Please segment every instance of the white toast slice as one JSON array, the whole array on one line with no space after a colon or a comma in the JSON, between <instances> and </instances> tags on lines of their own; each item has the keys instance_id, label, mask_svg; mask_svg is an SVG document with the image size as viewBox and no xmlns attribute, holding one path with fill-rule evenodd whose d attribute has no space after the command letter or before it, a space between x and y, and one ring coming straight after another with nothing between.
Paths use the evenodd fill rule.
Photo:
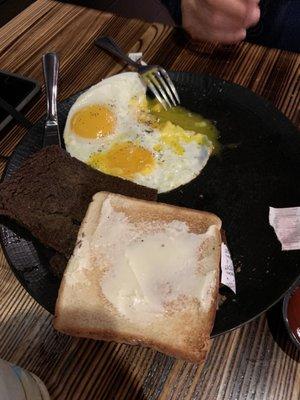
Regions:
<instances>
[{"instance_id":1,"label":"white toast slice","mask_svg":"<svg viewBox=\"0 0 300 400\"><path fill-rule=\"evenodd\" d=\"M95 194L80 228L75 249L66 269L60 288L55 311L54 328L69 335L147 346L176 357L189 361L199 363L204 360L209 348L209 340L215 317L219 282L219 271L221 238L220 234L221 220L213 214L164 204L145 201L105 192Z\"/></svg>"}]
</instances>

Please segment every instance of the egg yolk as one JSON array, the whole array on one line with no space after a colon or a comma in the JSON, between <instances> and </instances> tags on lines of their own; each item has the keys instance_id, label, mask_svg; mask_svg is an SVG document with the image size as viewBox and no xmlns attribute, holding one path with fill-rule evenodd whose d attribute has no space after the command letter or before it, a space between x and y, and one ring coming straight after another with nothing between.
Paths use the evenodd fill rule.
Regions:
<instances>
[{"instance_id":1,"label":"egg yolk","mask_svg":"<svg viewBox=\"0 0 300 400\"><path fill-rule=\"evenodd\" d=\"M163 126L160 132L163 143L172 149L176 154L180 155L184 155L185 150L181 143L189 143L194 142L199 145L201 144L208 145L208 140L206 136L199 133L193 133L195 132L190 133L185 131L184 129L177 125L175 125L168 121Z\"/></svg>"},{"instance_id":2,"label":"egg yolk","mask_svg":"<svg viewBox=\"0 0 300 400\"><path fill-rule=\"evenodd\" d=\"M216 155L220 150L220 145L218 141L219 134L214 124L200 115L190 111L180 106L173 107L166 110L164 110L163 106L155 100L147 98L146 101L141 101L134 106L138 109L138 121L149 126L153 129L157 129L162 133L162 137L164 144L171 148L176 154L181 155L184 153L184 148L178 141L178 140L185 143L194 142L205 145L213 145L213 151Z\"/></svg>"},{"instance_id":3,"label":"egg yolk","mask_svg":"<svg viewBox=\"0 0 300 400\"><path fill-rule=\"evenodd\" d=\"M77 135L83 138L90 139L95 139L101 137L106 136L114 132L116 122L115 117L112 111L106 105L102 105L94 104L82 108L76 112L73 116L71 120L71 128L73 132Z\"/></svg>"},{"instance_id":4,"label":"egg yolk","mask_svg":"<svg viewBox=\"0 0 300 400\"><path fill-rule=\"evenodd\" d=\"M124 178L131 178L138 173L147 174L151 172L155 164L155 160L150 152L142 147L130 142L124 142L122 143L116 143L106 152L92 154L89 160L89 164L93 167L100 170L105 173Z\"/></svg>"}]
</instances>

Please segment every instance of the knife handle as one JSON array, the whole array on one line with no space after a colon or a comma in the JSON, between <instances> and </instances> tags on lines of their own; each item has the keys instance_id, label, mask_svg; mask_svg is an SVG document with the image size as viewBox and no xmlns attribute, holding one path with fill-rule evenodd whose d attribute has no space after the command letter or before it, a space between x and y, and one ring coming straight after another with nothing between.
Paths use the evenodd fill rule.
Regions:
<instances>
[{"instance_id":1,"label":"knife handle","mask_svg":"<svg viewBox=\"0 0 300 400\"><path fill-rule=\"evenodd\" d=\"M57 89L58 77L59 61L57 53L46 53L43 57L43 67L45 83L46 94L47 100L47 120L53 121L57 122Z\"/></svg>"}]
</instances>

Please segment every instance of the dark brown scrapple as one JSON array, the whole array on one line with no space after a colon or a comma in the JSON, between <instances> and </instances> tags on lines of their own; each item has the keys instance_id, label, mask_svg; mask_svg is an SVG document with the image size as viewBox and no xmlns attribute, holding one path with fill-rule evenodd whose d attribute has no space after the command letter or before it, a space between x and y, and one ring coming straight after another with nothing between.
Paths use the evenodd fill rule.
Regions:
<instances>
[{"instance_id":1,"label":"dark brown scrapple","mask_svg":"<svg viewBox=\"0 0 300 400\"><path fill-rule=\"evenodd\" d=\"M29 158L24 163L10 179L0 184L0 215L11 218L27 229L44 245L53 249L68 259L72 253L76 240L79 228L93 195L100 191L107 191L148 200L156 200L157 190L150 189L119 178L107 175L93 169L73 157L57 146L50 146L38 152Z\"/></svg>"}]
</instances>

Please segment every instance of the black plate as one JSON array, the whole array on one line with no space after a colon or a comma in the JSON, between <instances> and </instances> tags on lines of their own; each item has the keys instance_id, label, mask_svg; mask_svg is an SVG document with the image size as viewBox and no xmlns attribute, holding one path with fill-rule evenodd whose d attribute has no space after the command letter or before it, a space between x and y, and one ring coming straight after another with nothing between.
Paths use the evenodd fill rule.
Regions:
<instances>
[{"instance_id":1,"label":"black plate","mask_svg":"<svg viewBox=\"0 0 300 400\"><path fill-rule=\"evenodd\" d=\"M18 111L21 111L32 99L40 90L40 86L38 82L30 78L27 78L17 74L10 73L6 71L0 71L0 89L1 97ZM0 108L0 132L4 129L13 118L10 114L7 113L4 109Z\"/></svg>"},{"instance_id":2,"label":"black plate","mask_svg":"<svg viewBox=\"0 0 300 400\"><path fill-rule=\"evenodd\" d=\"M159 196L159 201L213 212L221 217L236 270L237 288L237 295L227 294L227 298L217 313L213 335L217 335L235 328L257 316L281 298L297 278L300 270L300 251L282 252L273 230L268 223L269 206L277 207L300 206L300 136L296 128L268 102L242 87L211 77L173 71L171 75L178 89L183 105L191 110L195 111L216 122L223 148L221 155L211 157L203 172L192 182L176 190ZM7 258L15 274L27 291L43 306L49 311L53 312L59 281L51 273L48 266L49 253L30 237L2 226L0 233L3 247ZM8 178L29 155L40 149L42 145L43 121L41 120L29 132L18 146L9 161L3 179ZM61 132L69 109L79 95L77 94L61 103L58 108Z\"/></svg>"}]
</instances>

